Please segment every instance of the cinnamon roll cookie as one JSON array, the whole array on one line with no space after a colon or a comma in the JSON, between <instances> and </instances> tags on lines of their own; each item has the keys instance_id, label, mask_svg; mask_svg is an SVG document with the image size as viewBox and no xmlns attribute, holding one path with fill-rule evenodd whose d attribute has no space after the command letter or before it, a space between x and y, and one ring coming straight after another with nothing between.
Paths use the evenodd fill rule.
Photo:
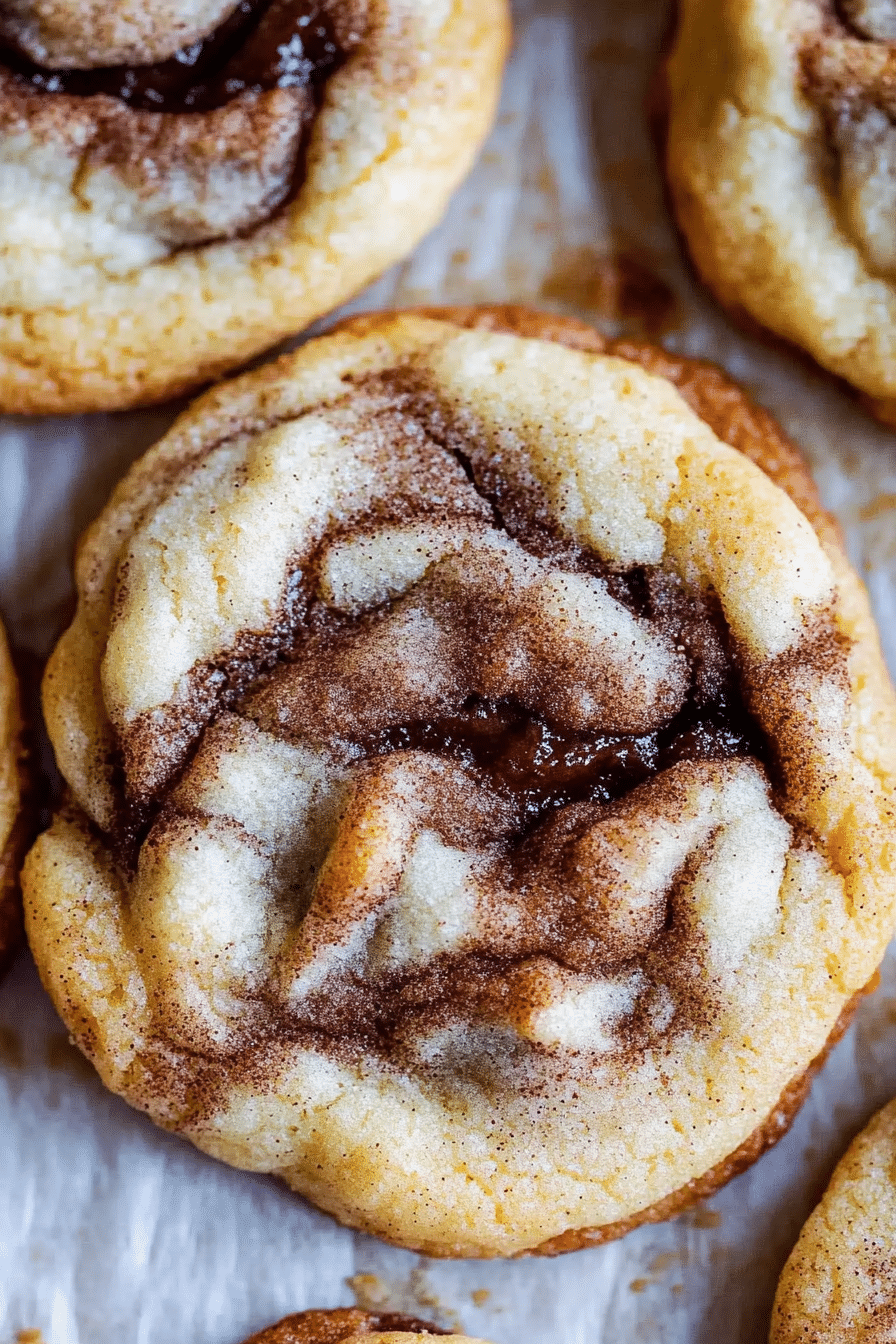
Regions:
<instances>
[{"instance_id":1,"label":"cinnamon roll cookie","mask_svg":"<svg viewBox=\"0 0 896 1344\"><path fill-rule=\"evenodd\" d=\"M19 870L25 850L34 833L29 827L28 791L26 777L18 680L10 657L5 635L0 626L0 972L6 969L21 941L22 927L21 903L19 889Z\"/></svg>"},{"instance_id":2,"label":"cinnamon roll cookie","mask_svg":"<svg viewBox=\"0 0 896 1344\"><path fill-rule=\"evenodd\" d=\"M896 0L679 0L680 25L669 65L668 174L678 218L700 272L724 303L799 346L865 394L880 417L896 423Z\"/></svg>"},{"instance_id":3,"label":"cinnamon roll cookie","mask_svg":"<svg viewBox=\"0 0 896 1344\"><path fill-rule=\"evenodd\" d=\"M356 1344L363 1340L365 1344L409 1344L413 1341L437 1336L447 1344L485 1344L485 1342L458 1335L450 1335L437 1327L413 1318L393 1313L371 1313L358 1309L344 1308L329 1310L312 1310L289 1316L246 1340L244 1344Z\"/></svg>"},{"instance_id":4,"label":"cinnamon roll cookie","mask_svg":"<svg viewBox=\"0 0 896 1344\"><path fill-rule=\"evenodd\" d=\"M243 1168L274 1173L344 1222L426 1253L480 1256L566 1250L673 1212L749 1164L786 1126L816 1061L878 965L894 925L896 711L863 593L785 437L717 371L634 346L603 356L593 333L529 315L368 316L200 399L121 483L79 549L77 615L48 665L44 709L71 801L31 852L24 875L28 932L43 979L68 1027L112 1089L207 1152ZM819 530L768 476L712 428L747 447L807 502ZM588 350L493 330L507 323L592 348ZM698 412L640 362L677 378Z\"/></svg>"},{"instance_id":5,"label":"cinnamon roll cookie","mask_svg":"<svg viewBox=\"0 0 896 1344\"><path fill-rule=\"evenodd\" d=\"M172 395L218 375L334 308L409 250L437 220L471 162L493 114L507 36L506 0L110 0L0 0L0 410L19 412L72 411L134 406Z\"/></svg>"},{"instance_id":6,"label":"cinnamon roll cookie","mask_svg":"<svg viewBox=\"0 0 896 1344\"><path fill-rule=\"evenodd\" d=\"M836 1169L826 1193L804 1227L783 1272L775 1300L770 1344L790 1344L810 1340L817 1344L887 1344L896 1337L896 1101L878 1113L852 1144Z\"/></svg>"}]
</instances>

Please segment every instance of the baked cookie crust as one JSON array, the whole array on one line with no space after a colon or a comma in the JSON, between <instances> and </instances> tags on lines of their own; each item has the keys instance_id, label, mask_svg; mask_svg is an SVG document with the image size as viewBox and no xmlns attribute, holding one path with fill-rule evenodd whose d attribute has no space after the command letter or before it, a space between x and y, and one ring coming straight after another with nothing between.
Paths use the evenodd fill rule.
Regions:
<instances>
[{"instance_id":1,"label":"baked cookie crust","mask_svg":"<svg viewBox=\"0 0 896 1344\"><path fill-rule=\"evenodd\" d=\"M369 316L201 399L126 478L80 547L78 614L48 666L44 708L72 804L34 848L24 872L29 935L42 976L65 1022L112 1089L234 1166L274 1172L346 1223L431 1254L500 1255L567 1250L673 1213L733 1176L784 1131L816 1065L876 970L893 927L894 704L865 598L794 447L719 371L636 345L596 354L592 332L514 310L452 311L448 322L414 314ZM752 455L800 497L805 514L749 459ZM477 703L501 741L476 738ZM311 552L290 528L321 528Z\"/></svg>"},{"instance_id":2,"label":"baked cookie crust","mask_svg":"<svg viewBox=\"0 0 896 1344\"><path fill-rule=\"evenodd\" d=\"M329 1310L311 1310L289 1316L247 1339L243 1344L356 1344L363 1340L365 1344L409 1344L414 1340L438 1337L450 1344L486 1344L486 1342L448 1333L428 1323L397 1313L371 1313L354 1307Z\"/></svg>"},{"instance_id":3,"label":"baked cookie crust","mask_svg":"<svg viewBox=\"0 0 896 1344\"><path fill-rule=\"evenodd\" d=\"M770 1344L792 1344L810 1339L818 1344L837 1344L848 1339L868 1344L885 1344L894 1337L896 1321L896 1102L891 1103L877 1114L853 1142L836 1169L825 1193L804 1227L783 1271L775 1299Z\"/></svg>"},{"instance_id":4,"label":"baked cookie crust","mask_svg":"<svg viewBox=\"0 0 896 1344\"><path fill-rule=\"evenodd\" d=\"M667 173L676 215L701 275L725 305L796 345L862 392L879 418L893 422L896 391L896 104L892 95L892 5L836 5L828 0L679 0L678 27L667 66L668 102Z\"/></svg>"},{"instance_id":5,"label":"baked cookie crust","mask_svg":"<svg viewBox=\"0 0 896 1344\"><path fill-rule=\"evenodd\" d=\"M182 393L222 374L333 309L410 250L441 216L451 194L469 168L494 114L509 31L507 0L272 0L252 0L250 20L274 25L265 40L279 61L252 45L264 27L250 28L237 53L243 64L182 88L170 73L192 68L186 58L145 66L164 51L165 25L177 11L192 34L223 13L223 26L209 37L211 54L233 6L166 0L134 8L111 6L110 31L90 21L95 5L55 6L22 0L5 17L19 35L21 51L0 45L0 246L5 260L0 280L0 410L25 413L71 412L139 406ZM63 62L43 11L60 18L75 68L34 66L28 52ZM285 43L276 23L283 9L314 17ZM113 65L129 40L142 60L132 68Z\"/></svg>"}]
</instances>

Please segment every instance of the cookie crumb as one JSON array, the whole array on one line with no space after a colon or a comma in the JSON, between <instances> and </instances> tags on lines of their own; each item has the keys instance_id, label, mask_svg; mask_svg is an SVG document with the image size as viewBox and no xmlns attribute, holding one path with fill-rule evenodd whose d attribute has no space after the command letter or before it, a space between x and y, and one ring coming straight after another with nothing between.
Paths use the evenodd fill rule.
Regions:
<instances>
[{"instance_id":1,"label":"cookie crumb","mask_svg":"<svg viewBox=\"0 0 896 1344\"><path fill-rule=\"evenodd\" d=\"M388 1285L375 1274L367 1273L360 1273L346 1279L346 1284L351 1290L359 1307L366 1310L381 1306L388 1302L390 1294Z\"/></svg>"}]
</instances>

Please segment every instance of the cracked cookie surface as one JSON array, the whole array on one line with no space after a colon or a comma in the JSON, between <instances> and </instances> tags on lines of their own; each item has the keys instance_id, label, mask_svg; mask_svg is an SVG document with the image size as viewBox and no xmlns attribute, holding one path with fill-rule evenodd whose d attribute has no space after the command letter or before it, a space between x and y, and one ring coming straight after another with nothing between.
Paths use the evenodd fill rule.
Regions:
<instances>
[{"instance_id":1,"label":"cracked cookie surface","mask_svg":"<svg viewBox=\"0 0 896 1344\"><path fill-rule=\"evenodd\" d=\"M78 560L79 611L48 666L44 708L71 802L31 853L25 876L29 935L41 973L66 1023L111 1088L218 1158L278 1175L343 1221L431 1254L486 1255L565 1250L672 1212L730 1177L784 1131L812 1068L878 964L892 928L894 706L864 596L796 453L780 431L716 370L633 344L603 355L595 333L522 312L368 316L202 398L130 473L83 541Z\"/></svg>"}]
</instances>

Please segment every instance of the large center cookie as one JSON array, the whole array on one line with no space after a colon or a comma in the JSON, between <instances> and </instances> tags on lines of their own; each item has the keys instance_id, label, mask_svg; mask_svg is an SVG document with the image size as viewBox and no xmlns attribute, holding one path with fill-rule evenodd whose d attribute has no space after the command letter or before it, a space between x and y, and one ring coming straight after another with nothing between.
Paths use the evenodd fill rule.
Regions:
<instances>
[{"instance_id":1,"label":"large center cookie","mask_svg":"<svg viewBox=\"0 0 896 1344\"><path fill-rule=\"evenodd\" d=\"M302 327L343 301L412 247L435 222L471 162L494 110L507 35L506 0L156 0L150 5L127 0L1 0L0 16L0 410L17 412L90 410L145 403L199 385Z\"/></svg>"},{"instance_id":2,"label":"large center cookie","mask_svg":"<svg viewBox=\"0 0 896 1344\"><path fill-rule=\"evenodd\" d=\"M79 611L51 660L45 689L46 717L72 802L31 854L25 876L30 935L41 972L64 1018L111 1088L208 1151L246 1169L271 1171L349 1223L427 1252L489 1255L564 1248L672 1210L753 1158L792 1112L800 1081L879 962L893 923L893 703L860 586L821 520L824 542L785 492L691 411L671 384L626 360L412 316L368 320L208 395L131 471L83 542L78 561ZM750 418L744 398L716 374L689 388L684 389L735 439ZM764 449L784 476L794 454L769 430Z\"/></svg>"}]
</instances>

